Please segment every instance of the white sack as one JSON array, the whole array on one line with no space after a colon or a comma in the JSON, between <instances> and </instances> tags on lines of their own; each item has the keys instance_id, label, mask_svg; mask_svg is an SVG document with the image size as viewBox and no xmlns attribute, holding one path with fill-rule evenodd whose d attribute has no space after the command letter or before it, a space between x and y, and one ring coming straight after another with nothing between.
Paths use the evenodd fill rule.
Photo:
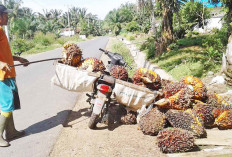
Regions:
<instances>
[{"instance_id":1,"label":"white sack","mask_svg":"<svg viewBox=\"0 0 232 157\"><path fill-rule=\"evenodd\" d=\"M154 94L148 93L147 92L136 89L131 88L121 84L116 83L115 87L113 91L115 95L117 102L121 104L125 105L134 110L138 110L139 109L144 105L148 106L149 105L154 101L157 95L157 93L158 92L154 91Z\"/></svg>"},{"instance_id":2,"label":"white sack","mask_svg":"<svg viewBox=\"0 0 232 157\"><path fill-rule=\"evenodd\" d=\"M89 76L87 71L77 70L77 68L62 64L58 63L56 64L55 75L51 80L51 81L53 84L70 91L79 92L93 92L93 87L95 80L96 82L97 77Z\"/></svg>"}]
</instances>

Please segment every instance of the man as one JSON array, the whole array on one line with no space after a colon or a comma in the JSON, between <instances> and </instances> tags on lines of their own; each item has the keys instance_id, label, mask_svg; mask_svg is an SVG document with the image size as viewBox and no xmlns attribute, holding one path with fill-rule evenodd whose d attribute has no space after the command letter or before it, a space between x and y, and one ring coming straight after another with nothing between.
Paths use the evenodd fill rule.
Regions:
<instances>
[{"instance_id":1,"label":"man","mask_svg":"<svg viewBox=\"0 0 232 157\"><path fill-rule=\"evenodd\" d=\"M20 103L15 79L16 75L14 67L10 68L12 67L9 66L14 64L13 60L14 61L18 61L21 63L26 63L29 61L25 59L20 57L12 56L9 44L6 36L4 32L2 27L3 25L7 25L8 21L8 13L12 10L8 10L5 6L1 5L0 6L0 106L1 110L0 121L0 147L6 147L10 145L7 141L17 138L24 135L25 133L24 131L20 131L22 132L16 130L14 125L13 114L12 112L16 109L20 109ZM6 139L7 140L3 139L3 133L5 129L5 133ZM27 63L26 66L28 65Z\"/></svg>"}]
</instances>

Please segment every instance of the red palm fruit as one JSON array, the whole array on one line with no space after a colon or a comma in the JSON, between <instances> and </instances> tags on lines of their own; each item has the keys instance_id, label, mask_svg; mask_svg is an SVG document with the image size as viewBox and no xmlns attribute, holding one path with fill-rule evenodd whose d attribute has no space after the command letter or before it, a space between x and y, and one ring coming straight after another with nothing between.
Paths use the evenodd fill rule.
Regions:
<instances>
[{"instance_id":1,"label":"red palm fruit","mask_svg":"<svg viewBox=\"0 0 232 157\"><path fill-rule=\"evenodd\" d=\"M135 73L132 78L133 79L133 83L139 85L146 87L153 90L157 90L161 88L161 80L160 76L156 73L148 69L144 68L139 68Z\"/></svg>"},{"instance_id":2,"label":"red palm fruit","mask_svg":"<svg viewBox=\"0 0 232 157\"><path fill-rule=\"evenodd\" d=\"M159 132L158 136L157 137L158 143L157 141L158 146L163 153L175 153L184 152L192 150L195 146L194 141L195 143L195 140L193 134L189 131L183 129L177 128L168 128Z\"/></svg>"}]
</instances>

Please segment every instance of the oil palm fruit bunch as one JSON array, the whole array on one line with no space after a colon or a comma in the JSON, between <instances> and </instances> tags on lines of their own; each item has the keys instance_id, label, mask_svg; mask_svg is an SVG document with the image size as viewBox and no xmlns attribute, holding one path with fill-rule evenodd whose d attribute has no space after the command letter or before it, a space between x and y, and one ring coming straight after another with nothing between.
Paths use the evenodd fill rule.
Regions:
<instances>
[{"instance_id":1,"label":"oil palm fruit bunch","mask_svg":"<svg viewBox=\"0 0 232 157\"><path fill-rule=\"evenodd\" d=\"M135 73L132 78L134 84L143 86L153 90L157 90L161 88L161 80L160 76L156 73L148 69L144 68L139 68Z\"/></svg>"},{"instance_id":2,"label":"oil palm fruit bunch","mask_svg":"<svg viewBox=\"0 0 232 157\"><path fill-rule=\"evenodd\" d=\"M216 93L209 93L207 94L207 98L206 102L207 104L211 104L211 105L216 107L225 106L229 106L231 105L218 94Z\"/></svg>"},{"instance_id":3,"label":"oil palm fruit bunch","mask_svg":"<svg viewBox=\"0 0 232 157\"><path fill-rule=\"evenodd\" d=\"M202 83L200 79L191 75L189 76L184 77L182 81L180 82L184 82L182 83L193 86L194 90L194 95L193 99L202 100L206 99L207 91L206 86Z\"/></svg>"},{"instance_id":4,"label":"oil palm fruit bunch","mask_svg":"<svg viewBox=\"0 0 232 157\"><path fill-rule=\"evenodd\" d=\"M227 110L223 112L223 113L219 115L215 121L216 126L217 125L219 129L232 129L232 110Z\"/></svg>"},{"instance_id":5,"label":"oil palm fruit bunch","mask_svg":"<svg viewBox=\"0 0 232 157\"><path fill-rule=\"evenodd\" d=\"M78 69L86 70L90 72L104 72L105 68L106 69L102 61L95 58L86 58L82 63L80 67Z\"/></svg>"},{"instance_id":6,"label":"oil palm fruit bunch","mask_svg":"<svg viewBox=\"0 0 232 157\"><path fill-rule=\"evenodd\" d=\"M161 84L162 88L163 88L170 84L171 83L172 83L174 82L166 79L162 79L161 82Z\"/></svg>"},{"instance_id":7,"label":"oil palm fruit bunch","mask_svg":"<svg viewBox=\"0 0 232 157\"><path fill-rule=\"evenodd\" d=\"M132 111L128 111L127 114L121 117L121 123L123 124L130 125L138 123L137 122L136 117L137 119L137 113Z\"/></svg>"},{"instance_id":8,"label":"oil palm fruit bunch","mask_svg":"<svg viewBox=\"0 0 232 157\"><path fill-rule=\"evenodd\" d=\"M72 43L68 43L64 45L62 60L64 64L66 64L76 67L79 65L80 65L82 56L82 52L81 50L76 44Z\"/></svg>"},{"instance_id":9,"label":"oil palm fruit bunch","mask_svg":"<svg viewBox=\"0 0 232 157\"><path fill-rule=\"evenodd\" d=\"M189 131L179 128L167 128L161 131L160 131L157 137L157 141L158 146L163 153L176 153L190 151L195 148L195 140L193 134Z\"/></svg>"},{"instance_id":10,"label":"oil palm fruit bunch","mask_svg":"<svg viewBox=\"0 0 232 157\"><path fill-rule=\"evenodd\" d=\"M198 103L194 105L193 110L194 114L195 112L196 114L203 122L205 127L212 127L214 123L215 119L214 114L214 110L215 108L211 105L206 104L202 102L199 103L198 101Z\"/></svg>"},{"instance_id":11,"label":"oil palm fruit bunch","mask_svg":"<svg viewBox=\"0 0 232 157\"><path fill-rule=\"evenodd\" d=\"M154 108L150 111L140 119L139 124L140 128L143 133L147 135L151 135L153 136L158 134L159 132L159 131L163 130L166 124L165 116L164 113L160 112L157 108Z\"/></svg>"},{"instance_id":12,"label":"oil palm fruit bunch","mask_svg":"<svg viewBox=\"0 0 232 157\"><path fill-rule=\"evenodd\" d=\"M187 112L179 110L169 110L169 111L165 113L166 118L169 123L175 128L179 128L187 130L193 132L195 136L200 137L204 137L206 136L206 132L204 128L203 123L194 113L189 110Z\"/></svg>"},{"instance_id":13,"label":"oil palm fruit bunch","mask_svg":"<svg viewBox=\"0 0 232 157\"><path fill-rule=\"evenodd\" d=\"M126 81L128 80L128 73L125 67L123 66L115 65L111 68L110 73L114 78Z\"/></svg>"},{"instance_id":14,"label":"oil palm fruit bunch","mask_svg":"<svg viewBox=\"0 0 232 157\"><path fill-rule=\"evenodd\" d=\"M170 98L165 98L158 101L154 104L156 105L160 108L172 109L185 110L192 107L192 98L194 95L193 89L188 86L184 87L186 88L183 88L178 92L172 96L168 97Z\"/></svg>"},{"instance_id":15,"label":"oil palm fruit bunch","mask_svg":"<svg viewBox=\"0 0 232 157\"><path fill-rule=\"evenodd\" d=\"M186 87L187 85L181 82L182 83L175 82L174 83L170 83L165 86L163 90L163 93L165 98L170 98L168 97L172 96L177 93L182 89Z\"/></svg>"},{"instance_id":16,"label":"oil palm fruit bunch","mask_svg":"<svg viewBox=\"0 0 232 157\"><path fill-rule=\"evenodd\" d=\"M213 114L216 119L218 117L224 112L232 109L232 107L230 106L221 106L217 107L214 107Z\"/></svg>"}]
</instances>

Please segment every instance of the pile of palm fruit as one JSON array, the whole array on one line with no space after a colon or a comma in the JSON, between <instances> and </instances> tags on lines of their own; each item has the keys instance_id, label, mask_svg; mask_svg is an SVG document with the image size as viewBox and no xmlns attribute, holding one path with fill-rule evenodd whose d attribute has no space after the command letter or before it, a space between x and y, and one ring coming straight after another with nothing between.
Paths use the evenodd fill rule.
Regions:
<instances>
[{"instance_id":1,"label":"pile of palm fruit","mask_svg":"<svg viewBox=\"0 0 232 157\"><path fill-rule=\"evenodd\" d=\"M205 128L217 127L220 129L232 129L232 106L216 93L212 93L206 89L206 86L201 81L201 80L193 76L187 76L178 82L174 82L167 80L161 80L161 77L157 73L145 68L139 68L135 73L131 79L128 77L128 73L125 67L116 65L111 68L110 75L117 79L130 82L150 89L159 91L162 93L153 105L153 109L141 117L139 121L139 128L145 135L157 136L158 146L163 153L170 153L190 151L195 148L194 139L197 138L201 138L208 137ZM88 58L84 60L81 60L82 53L79 47L74 44L66 44L64 46L62 63L76 67L79 69L94 72L98 72L105 73L105 67L102 61L95 58ZM136 124L137 112L125 111L121 118L121 122L124 124Z\"/></svg>"},{"instance_id":2,"label":"pile of palm fruit","mask_svg":"<svg viewBox=\"0 0 232 157\"><path fill-rule=\"evenodd\" d=\"M105 68L105 67L102 61L95 58L87 58L83 60L82 59L82 52L81 50L76 44L72 43L66 43L63 47L61 63L69 65L75 67L79 68L77 69L86 70L92 72L104 72Z\"/></svg>"},{"instance_id":3,"label":"pile of palm fruit","mask_svg":"<svg viewBox=\"0 0 232 157\"><path fill-rule=\"evenodd\" d=\"M139 126L141 131L145 134L156 136L157 134L158 146L162 152L167 153L183 152L192 150L195 146L194 142L194 138L203 138L208 137L205 128L219 127L217 128L222 129L232 129L232 106L216 93L212 93L206 89L206 87L201 81L201 80L193 76L185 76L181 81L177 82L166 81L160 90L163 94L160 100L156 101L154 104L154 108L142 117L139 122Z\"/></svg>"}]
</instances>

